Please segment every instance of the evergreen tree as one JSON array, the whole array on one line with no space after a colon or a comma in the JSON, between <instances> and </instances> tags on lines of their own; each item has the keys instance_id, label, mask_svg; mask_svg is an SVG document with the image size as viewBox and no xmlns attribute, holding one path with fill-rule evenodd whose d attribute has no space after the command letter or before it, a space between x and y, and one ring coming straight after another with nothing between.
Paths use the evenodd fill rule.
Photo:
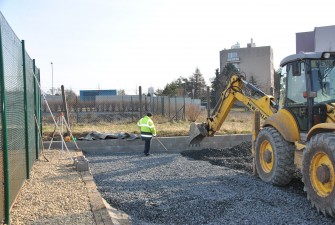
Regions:
<instances>
[{"instance_id":1,"label":"evergreen tree","mask_svg":"<svg viewBox=\"0 0 335 225\"><path fill-rule=\"evenodd\" d=\"M177 81L174 81L168 84L166 84L166 85L161 94L161 95L166 96L175 96L177 95L178 85Z\"/></svg>"},{"instance_id":2,"label":"evergreen tree","mask_svg":"<svg viewBox=\"0 0 335 225\"><path fill-rule=\"evenodd\" d=\"M193 75L189 77L189 85L193 88L191 89L192 97L195 98L202 98L206 97L206 88L207 86L205 81L203 77L203 76L198 68L196 68L195 72Z\"/></svg>"},{"instance_id":3,"label":"evergreen tree","mask_svg":"<svg viewBox=\"0 0 335 225\"><path fill-rule=\"evenodd\" d=\"M211 86L212 87L211 96L212 102L211 106L214 107L219 100L222 92L226 87L227 83L228 84L231 74L236 73L238 72L237 68L232 64L228 63L223 69L220 74L219 69L216 69L214 79L212 79Z\"/></svg>"},{"instance_id":4,"label":"evergreen tree","mask_svg":"<svg viewBox=\"0 0 335 225\"><path fill-rule=\"evenodd\" d=\"M191 88L189 88L190 86L188 79L183 77L179 77L178 79L173 81L173 82L166 84L166 85L162 91L161 94L165 96L169 96L173 97L174 96L187 97L189 92L190 92Z\"/></svg>"},{"instance_id":5,"label":"evergreen tree","mask_svg":"<svg viewBox=\"0 0 335 225\"><path fill-rule=\"evenodd\" d=\"M158 88L154 93L156 96L162 96L163 94L162 95L163 91L163 90Z\"/></svg>"}]
</instances>

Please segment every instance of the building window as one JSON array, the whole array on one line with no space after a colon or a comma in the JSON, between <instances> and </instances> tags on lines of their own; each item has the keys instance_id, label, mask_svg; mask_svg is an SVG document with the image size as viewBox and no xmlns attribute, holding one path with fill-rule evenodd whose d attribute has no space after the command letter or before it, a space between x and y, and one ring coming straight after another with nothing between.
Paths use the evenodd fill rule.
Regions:
<instances>
[{"instance_id":1,"label":"building window","mask_svg":"<svg viewBox=\"0 0 335 225\"><path fill-rule=\"evenodd\" d=\"M227 62L239 62L240 60L238 56L237 52L232 52L228 53L228 55Z\"/></svg>"},{"instance_id":2,"label":"building window","mask_svg":"<svg viewBox=\"0 0 335 225\"><path fill-rule=\"evenodd\" d=\"M232 52L228 53L228 59L230 59L237 58L238 54L237 56L237 52Z\"/></svg>"}]
</instances>

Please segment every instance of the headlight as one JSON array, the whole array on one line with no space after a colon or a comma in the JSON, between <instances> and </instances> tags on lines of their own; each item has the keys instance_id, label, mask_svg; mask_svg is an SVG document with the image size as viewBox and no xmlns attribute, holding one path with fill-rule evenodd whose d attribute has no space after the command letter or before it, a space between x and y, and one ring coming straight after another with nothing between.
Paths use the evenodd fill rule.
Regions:
<instances>
[{"instance_id":1,"label":"headlight","mask_svg":"<svg viewBox=\"0 0 335 225\"><path fill-rule=\"evenodd\" d=\"M325 52L324 54L323 52L323 58L328 59L330 57L330 53L329 52Z\"/></svg>"}]
</instances>

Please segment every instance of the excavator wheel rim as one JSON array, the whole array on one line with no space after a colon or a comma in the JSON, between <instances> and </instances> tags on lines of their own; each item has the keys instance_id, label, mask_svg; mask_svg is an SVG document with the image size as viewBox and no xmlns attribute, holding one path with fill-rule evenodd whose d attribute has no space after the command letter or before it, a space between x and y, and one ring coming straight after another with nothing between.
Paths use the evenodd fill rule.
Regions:
<instances>
[{"instance_id":1,"label":"excavator wheel rim","mask_svg":"<svg viewBox=\"0 0 335 225\"><path fill-rule=\"evenodd\" d=\"M307 194L308 199L317 210L319 212L321 212L325 215L329 215L335 218L335 176L334 172L335 164L335 133L331 132L323 132L315 135L309 140L303 153L302 166L302 180L304 184L304 190Z\"/></svg>"},{"instance_id":2,"label":"excavator wheel rim","mask_svg":"<svg viewBox=\"0 0 335 225\"><path fill-rule=\"evenodd\" d=\"M334 168L332 164L331 160L328 155L324 152L323 151L319 151L312 157L310 165L310 175L311 183L316 193L321 197L326 197L334 190L335 184ZM324 166L328 167L330 174L330 178L328 182L323 183L318 179L317 174L317 169L322 166Z\"/></svg>"},{"instance_id":3,"label":"excavator wheel rim","mask_svg":"<svg viewBox=\"0 0 335 225\"><path fill-rule=\"evenodd\" d=\"M265 173L270 173L272 171L273 167L274 157L274 153L271 144L268 140L265 140L261 143L259 155L260 159L260 163L262 168ZM269 151L271 154L271 162L267 162L267 161L264 156L267 151Z\"/></svg>"}]
</instances>

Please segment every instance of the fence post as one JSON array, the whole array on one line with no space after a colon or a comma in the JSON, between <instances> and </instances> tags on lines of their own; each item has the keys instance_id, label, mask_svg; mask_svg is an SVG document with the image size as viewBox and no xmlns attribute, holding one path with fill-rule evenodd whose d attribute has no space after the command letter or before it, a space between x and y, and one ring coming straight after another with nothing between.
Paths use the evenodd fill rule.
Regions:
<instances>
[{"instance_id":1,"label":"fence post","mask_svg":"<svg viewBox=\"0 0 335 225\"><path fill-rule=\"evenodd\" d=\"M27 90L26 70L26 64L25 59L26 61L25 52L25 43L23 39L22 42L22 52L23 74L24 92L24 104L25 122L25 143L26 161L26 179L29 179L30 163L29 144L29 137L28 116Z\"/></svg>"},{"instance_id":2,"label":"fence post","mask_svg":"<svg viewBox=\"0 0 335 225\"><path fill-rule=\"evenodd\" d=\"M183 112L184 121L186 121L186 104L185 95L183 101L184 99L184 103Z\"/></svg>"},{"instance_id":3,"label":"fence post","mask_svg":"<svg viewBox=\"0 0 335 225\"><path fill-rule=\"evenodd\" d=\"M70 125L70 123L68 114L68 110L66 97L64 87L64 85L61 85L62 99L63 103L62 108L63 106L63 111L65 115L65 119L69 127ZM69 136L70 134L69 128L67 126L66 129L67 127L67 131L66 135Z\"/></svg>"},{"instance_id":4,"label":"fence post","mask_svg":"<svg viewBox=\"0 0 335 225\"><path fill-rule=\"evenodd\" d=\"M151 102L152 100L152 109L151 109L153 114L155 114L154 105L154 98L153 96Z\"/></svg>"},{"instance_id":5,"label":"fence post","mask_svg":"<svg viewBox=\"0 0 335 225\"><path fill-rule=\"evenodd\" d=\"M210 89L208 85L207 87L207 118L211 117L210 116Z\"/></svg>"},{"instance_id":6,"label":"fence post","mask_svg":"<svg viewBox=\"0 0 335 225\"><path fill-rule=\"evenodd\" d=\"M42 104L41 97L42 91L39 84L41 83L40 80L41 80L40 77L40 70L38 70L38 87L39 85L38 92L38 96L39 112L39 118L40 130L43 130L42 117L43 117L42 108Z\"/></svg>"},{"instance_id":7,"label":"fence post","mask_svg":"<svg viewBox=\"0 0 335 225\"><path fill-rule=\"evenodd\" d=\"M133 115L134 109L133 96L131 96L131 112L132 118L132 122L134 122L134 118Z\"/></svg>"},{"instance_id":8,"label":"fence post","mask_svg":"<svg viewBox=\"0 0 335 225\"><path fill-rule=\"evenodd\" d=\"M176 121L178 121L178 117L177 104L177 98L175 95L175 111L176 117Z\"/></svg>"},{"instance_id":9,"label":"fence post","mask_svg":"<svg viewBox=\"0 0 335 225\"><path fill-rule=\"evenodd\" d=\"M169 95L168 102L169 107L168 110L168 115L170 119L170 106L171 100L169 99L171 99Z\"/></svg>"},{"instance_id":10,"label":"fence post","mask_svg":"<svg viewBox=\"0 0 335 225\"><path fill-rule=\"evenodd\" d=\"M163 95L161 99L162 111L162 116L165 116L164 107L164 97Z\"/></svg>"},{"instance_id":11,"label":"fence post","mask_svg":"<svg viewBox=\"0 0 335 225\"><path fill-rule=\"evenodd\" d=\"M124 99L124 95L122 95L122 101L121 99L122 107L122 112L125 112L126 110L125 105L126 107Z\"/></svg>"},{"instance_id":12,"label":"fence post","mask_svg":"<svg viewBox=\"0 0 335 225\"><path fill-rule=\"evenodd\" d=\"M38 115L37 108L38 110L37 103L37 93L36 95L37 90L35 77L33 79L34 91L34 112L36 120L36 123L34 123L35 131L35 157L36 161L38 159L40 144L39 146L39 142L40 136L39 138L38 126L37 122L39 117ZM36 75L36 68L35 59L33 59L33 70L34 76L37 76Z\"/></svg>"},{"instance_id":13,"label":"fence post","mask_svg":"<svg viewBox=\"0 0 335 225\"><path fill-rule=\"evenodd\" d=\"M139 86L139 100L140 114L140 118L142 118L142 88L143 87Z\"/></svg>"},{"instance_id":14,"label":"fence post","mask_svg":"<svg viewBox=\"0 0 335 225\"><path fill-rule=\"evenodd\" d=\"M148 112L147 103L147 95L145 95L145 112ZM141 116L141 118L142 118L142 117Z\"/></svg>"},{"instance_id":15,"label":"fence post","mask_svg":"<svg viewBox=\"0 0 335 225\"><path fill-rule=\"evenodd\" d=\"M78 96L76 96L76 117L77 125L79 122L79 117L78 104Z\"/></svg>"},{"instance_id":16,"label":"fence post","mask_svg":"<svg viewBox=\"0 0 335 225\"><path fill-rule=\"evenodd\" d=\"M159 112L159 96L157 96L156 99L157 100L156 109L157 115Z\"/></svg>"}]
</instances>

